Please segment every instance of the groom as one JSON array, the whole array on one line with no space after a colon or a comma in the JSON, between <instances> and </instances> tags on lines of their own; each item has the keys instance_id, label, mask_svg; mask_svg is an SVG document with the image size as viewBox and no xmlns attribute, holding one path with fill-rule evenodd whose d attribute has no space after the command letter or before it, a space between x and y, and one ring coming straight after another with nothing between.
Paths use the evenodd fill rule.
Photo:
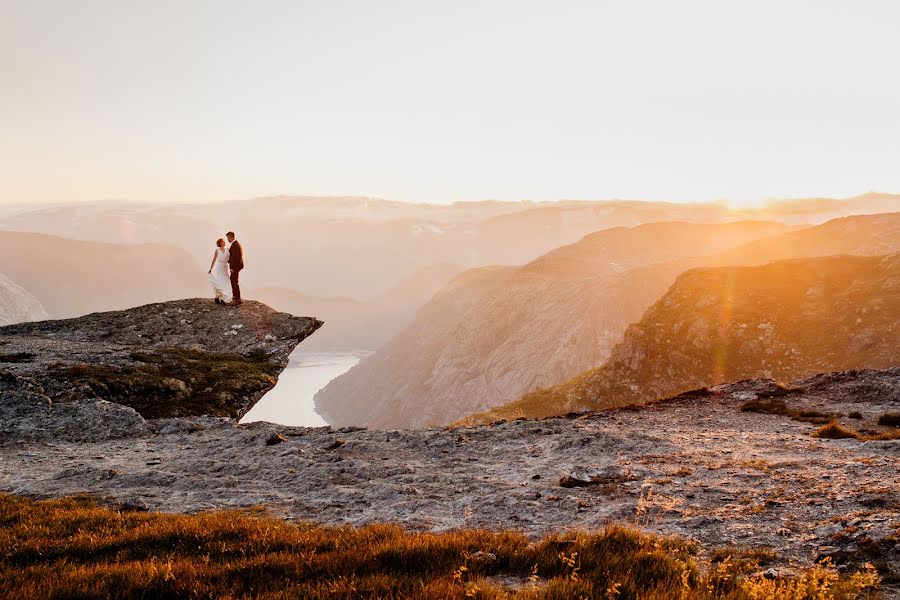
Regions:
<instances>
[{"instance_id":1,"label":"groom","mask_svg":"<svg viewBox=\"0 0 900 600\"><path fill-rule=\"evenodd\" d=\"M242 247L240 243L236 241L234 232L229 231L225 236L230 244L229 253L230 278L232 289L233 300L231 304L238 305L242 304L239 283L239 274L244 266L243 260Z\"/></svg>"}]
</instances>

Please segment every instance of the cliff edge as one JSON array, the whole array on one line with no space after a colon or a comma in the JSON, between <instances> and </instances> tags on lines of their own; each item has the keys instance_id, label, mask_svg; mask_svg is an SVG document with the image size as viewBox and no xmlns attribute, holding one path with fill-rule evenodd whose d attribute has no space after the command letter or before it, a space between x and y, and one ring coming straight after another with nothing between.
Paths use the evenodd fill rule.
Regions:
<instances>
[{"instance_id":1,"label":"cliff edge","mask_svg":"<svg viewBox=\"0 0 900 600\"><path fill-rule=\"evenodd\" d=\"M208 299L187 299L146 305L122 311L96 313L73 319L43 321L0 327L0 433L62 433L60 429L91 436L78 425L91 426L75 416L90 414L107 421L97 433L102 437L118 434L128 435L143 426L143 419L194 416L241 417L275 384L293 349L324 323L316 319L277 312L262 303L247 301L241 307L218 306Z\"/></svg>"}]
</instances>

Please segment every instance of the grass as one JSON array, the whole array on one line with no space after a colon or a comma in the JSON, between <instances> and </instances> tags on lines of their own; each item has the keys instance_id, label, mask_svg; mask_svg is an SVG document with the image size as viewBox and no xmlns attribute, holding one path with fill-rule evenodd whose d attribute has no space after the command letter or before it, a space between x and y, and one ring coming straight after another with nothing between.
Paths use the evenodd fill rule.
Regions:
<instances>
[{"instance_id":1,"label":"grass","mask_svg":"<svg viewBox=\"0 0 900 600\"><path fill-rule=\"evenodd\" d=\"M137 364L121 366L86 364L59 364L49 370L48 374L58 381L64 390L86 390L81 392L132 407L146 418L154 418L197 415L204 414L237 418L247 398L260 396L274 386L281 368L267 360L264 355L219 354L193 350L170 348L151 353L135 353L130 356Z\"/></svg>"},{"instance_id":2,"label":"grass","mask_svg":"<svg viewBox=\"0 0 900 600\"><path fill-rule=\"evenodd\" d=\"M769 580L749 575L759 568L759 553L730 551L703 562L695 543L675 538L659 538L614 525L596 533L572 533L531 541L519 533L469 530L440 533L412 533L395 526L373 525L360 528L291 524L250 511L211 512L194 515L170 515L105 509L86 497L40 501L0 494L0 597L22 598L297 598L648 598L854 598L869 595L880 582L871 567L850 576L840 576L830 565L816 566L794 578ZM770 553L762 553L764 561L775 557Z\"/></svg>"},{"instance_id":3,"label":"grass","mask_svg":"<svg viewBox=\"0 0 900 600\"><path fill-rule=\"evenodd\" d=\"M879 416L878 422L880 425L896 427L900 427L900 412L886 412Z\"/></svg>"},{"instance_id":4,"label":"grass","mask_svg":"<svg viewBox=\"0 0 900 600\"><path fill-rule=\"evenodd\" d=\"M866 435L845 426L836 420L833 420L816 430L813 434L814 437L826 439L857 439L863 441L879 441L900 439L900 431L886 431L871 433Z\"/></svg>"},{"instance_id":5,"label":"grass","mask_svg":"<svg viewBox=\"0 0 900 600\"><path fill-rule=\"evenodd\" d=\"M776 397L767 397L750 400L741 405L741 412L751 412L765 414L774 414L786 416L799 421L817 424L822 424L827 423L834 418L834 415L817 411L809 410L800 410L790 407L782 400Z\"/></svg>"}]
</instances>

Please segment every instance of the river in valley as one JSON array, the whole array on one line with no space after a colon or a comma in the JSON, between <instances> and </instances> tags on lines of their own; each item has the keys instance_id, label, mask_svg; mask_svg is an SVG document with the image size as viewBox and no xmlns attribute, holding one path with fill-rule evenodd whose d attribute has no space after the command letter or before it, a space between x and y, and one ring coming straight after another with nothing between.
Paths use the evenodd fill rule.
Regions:
<instances>
[{"instance_id":1,"label":"river in valley","mask_svg":"<svg viewBox=\"0 0 900 600\"><path fill-rule=\"evenodd\" d=\"M315 352L303 351L298 348L291 356L289 366L280 374L276 386L271 390L241 419L241 423L264 421L286 425L313 427L324 426L328 424L315 410L313 399L316 393L335 378L346 372L370 353L365 351L327 352Z\"/></svg>"}]
</instances>

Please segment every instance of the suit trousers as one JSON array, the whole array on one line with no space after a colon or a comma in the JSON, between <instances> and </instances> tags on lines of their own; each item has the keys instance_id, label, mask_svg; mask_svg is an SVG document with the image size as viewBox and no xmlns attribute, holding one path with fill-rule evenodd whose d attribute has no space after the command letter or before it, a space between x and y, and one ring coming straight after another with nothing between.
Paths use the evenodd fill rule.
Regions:
<instances>
[{"instance_id":1,"label":"suit trousers","mask_svg":"<svg viewBox=\"0 0 900 600\"><path fill-rule=\"evenodd\" d=\"M231 270L230 279L232 290L233 301L237 302L241 301L241 297L239 283L239 276L240 270L239 269L235 270Z\"/></svg>"}]
</instances>

